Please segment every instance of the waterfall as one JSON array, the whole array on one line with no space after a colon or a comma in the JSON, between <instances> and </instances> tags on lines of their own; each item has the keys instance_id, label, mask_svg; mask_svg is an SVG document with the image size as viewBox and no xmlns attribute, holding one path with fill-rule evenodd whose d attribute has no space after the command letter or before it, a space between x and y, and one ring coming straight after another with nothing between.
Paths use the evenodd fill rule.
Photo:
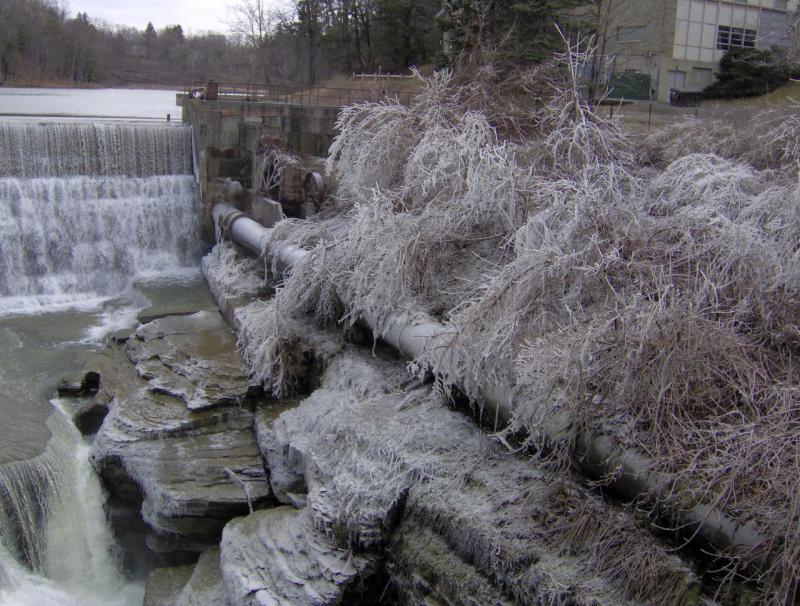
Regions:
<instances>
[{"instance_id":1,"label":"waterfall","mask_svg":"<svg viewBox=\"0 0 800 606\"><path fill-rule=\"evenodd\" d=\"M0 321L30 320L30 314L98 303L127 291L133 279L195 272L200 262L200 213L197 188L192 173L191 129L177 126L65 124L0 124ZM0 606L86 606L142 604L142 585L124 583L113 556L113 542L103 508L104 494L88 460L89 447L56 400L57 411L46 420L51 436L45 451L35 458L0 465ZM0 400L5 432L13 432L21 421L13 415L15 400ZM70 348L68 337L53 337L52 346ZM33 372L28 354L19 372ZM41 320L43 330L58 319Z\"/></svg>"},{"instance_id":2,"label":"waterfall","mask_svg":"<svg viewBox=\"0 0 800 606\"><path fill-rule=\"evenodd\" d=\"M97 177L42 178L23 180L12 178L0 179L0 297L23 297L80 293L109 294L123 289L128 279L138 273L176 269L197 263L198 247L199 211L196 207L197 195L193 178L189 176L158 176L143 178Z\"/></svg>"},{"instance_id":3,"label":"waterfall","mask_svg":"<svg viewBox=\"0 0 800 606\"><path fill-rule=\"evenodd\" d=\"M88 457L89 447L57 402L57 411L47 421L52 437L45 452L36 458L0 466L0 606L31 604L83 606L107 604L129 604L141 600L141 589L124 583L113 556L113 540L104 515L102 489L90 465Z\"/></svg>"},{"instance_id":4,"label":"waterfall","mask_svg":"<svg viewBox=\"0 0 800 606\"><path fill-rule=\"evenodd\" d=\"M49 505L57 495L57 472L53 465L61 462L64 452L58 452L60 444L56 444L45 453L33 459L10 463L0 466L0 545L5 555L35 571L43 572L45 565L46 536L41 530L47 518Z\"/></svg>"},{"instance_id":5,"label":"waterfall","mask_svg":"<svg viewBox=\"0 0 800 606\"><path fill-rule=\"evenodd\" d=\"M124 124L0 124L0 177L60 177L76 175L143 176L162 174L190 174L192 169L190 128Z\"/></svg>"},{"instance_id":6,"label":"waterfall","mask_svg":"<svg viewBox=\"0 0 800 606\"><path fill-rule=\"evenodd\" d=\"M169 272L196 266L200 251L198 195L191 173L191 137L189 128L139 125L50 125L0 124L0 314L28 311L51 305L96 299L122 291L133 277L141 274Z\"/></svg>"}]
</instances>

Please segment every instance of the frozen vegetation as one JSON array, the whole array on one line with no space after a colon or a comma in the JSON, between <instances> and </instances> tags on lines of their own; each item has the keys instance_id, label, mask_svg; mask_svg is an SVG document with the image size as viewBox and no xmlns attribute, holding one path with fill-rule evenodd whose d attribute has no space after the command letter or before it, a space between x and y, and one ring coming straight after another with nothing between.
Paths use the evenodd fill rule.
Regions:
<instances>
[{"instance_id":1,"label":"frozen vegetation","mask_svg":"<svg viewBox=\"0 0 800 606\"><path fill-rule=\"evenodd\" d=\"M409 365L422 378L431 373L440 396L463 394L480 408L485 385L512 385L515 403L508 423L493 434L499 444L538 454L529 474L569 467L580 434L605 435L617 449L638 451L674 480L669 489L685 503L713 505L741 523L753 522L763 539L757 546L715 550L714 598L723 601L742 595L742 582L753 588L757 603L783 605L797 602L800 573L800 386L798 379L800 259L800 120L794 115L758 114L739 130L721 122L689 120L635 140L582 102L570 73L579 57L573 54L560 64L502 77L485 68L463 82L444 72L432 78L411 106L369 102L344 109L326 168L338 181L338 192L312 221L284 221L272 231L270 247L290 243L310 250L268 301L252 303L241 315L240 347L259 380L278 396L296 391L309 356L297 350L314 338L299 320L311 316L319 329L349 328L366 315L406 314L411 319L435 318L447 327L446 336ZM570 564L634 601L666 604L687 599L657 592L688 585L670 579L680 564L655 574L645 535L624 533L636 524L616 519L611 530L592 520L593 500L570 501L577 489L552 485L549 490L562 492L565 525L557 531L567 553L592 553L595 569L583 560ZM417 459L412 444L390 457L392 468L354 471L352 475L393 479L368 496L355 484L341 494L371 505L360 514L386 516L411 475L441 481L426 468L426 456L447 457L451 444L433 442ZM336 493L348 466L364 463L347 459L324 494L309 493L313 514L323 527L351 505ZM342 529L367 546L381 538L358 533L370 521L351 516ZM404 557L402 534L394 536L396 567L413 565ZM320 417L290 422L318 424L329 403L322 394L316 408ZM465 467L472 455L463 441L452 455ZM407 422L427 424L436 413L425 408ZM639 509L655 513L661 504L642 495ZM554 545L544 522L536 541ZM414 541L423 541L428 530L417 524ZM511 526L528 512L508 511ZM487 561L483 573L498 576Z\"/></svg>"},{"instance_id":2,"label":"frozen vegetation","mask_svg":"<svg viewBox=\"0 0 800 606\"><path fill-rule=\"evenodd\" d=\"M331 360L318 388L298 406L270 423L255 419L259 443L271 473L271 484L278 499L293 504L295 493L304 493L305 507L297 516L334 547L358 554L352 566L361 569L367 560L385 557L398 603L419 604L428 594L445 604L633 604L643 601L664 604L695 604L699 598L700 581L691 566L651 540L629 512L603 505L600 499L567 478L554 476L521 457L511 456L468 418L443 406L443 399L432 386L410 381L399 362L346 346ZM227 539L228 527L222 543L223 559L233 546ZM306 601L275 596L276 603L299 604ZM281 591L281 583L273 582L265 591ZM280 544L282 533L272 534L272 541ZM289 567L299 559L285 555Z\"/></svg>"}]
</instances>

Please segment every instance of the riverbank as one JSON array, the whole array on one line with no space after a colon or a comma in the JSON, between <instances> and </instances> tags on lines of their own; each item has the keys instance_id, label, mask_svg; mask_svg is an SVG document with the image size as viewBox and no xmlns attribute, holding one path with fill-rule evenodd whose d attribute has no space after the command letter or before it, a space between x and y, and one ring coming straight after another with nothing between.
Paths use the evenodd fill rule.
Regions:
<instances>
[{"instance_id":1,"label":"riverbank","mask_svg":"<svg viewBox=\"0 0 800 606\"><path fill-rule=\"evenodd\" d=\"M436 77L409 106L387 102L343 108L325 169L336 178L337 191L310 220L286 222L264 232L223 207L216 216L221 225L233 225L227 234L284 274L274 297L245 313L242 349L258 380L276 396L304 385L304 318L327 330L365 323L400 348L421 380L433 377L442 392L459 402L465 395L506 447L539 454L559 470L575 468L645 511L656 536L669 529L699 551L713 554L719 562L702 564L710 598L764 604L793 603L798 587L796 520L797 391L796 214L784 201L797 199L797 115L754 111L739 129L724 120L682 120L634 140L614 121L582 104L576 88L548 81L554 96L541 106L521 107L514 95L479 98L475 92L532 86L529 81L462 83ZM742 576L759 580L743 587L734 581ZM654 596L641 601L674 604Z\"/></svg>"}]
</instances>

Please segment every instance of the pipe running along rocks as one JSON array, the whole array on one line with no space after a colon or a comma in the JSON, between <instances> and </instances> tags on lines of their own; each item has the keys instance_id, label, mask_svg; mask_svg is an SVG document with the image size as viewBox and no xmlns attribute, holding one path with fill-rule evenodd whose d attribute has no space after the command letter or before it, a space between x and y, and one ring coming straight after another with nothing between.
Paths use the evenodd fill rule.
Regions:
<instances>
[{"instance_id":1,"label":"pipe running along rocks","mask_svg":"<svg viewBox=\"0 0 800 606\"><path fill-rule=\"evenodd\" d=\"M585 432L579 436L573 454L575 465L585 474L596 479L610 479L606 484L624 498L652 503L658 513L671 520L682 533L698 538L720 550L730 550L746 556L767 540L751 522L741 523L715 506L694 502L682 494L671 475L654 470L654 462L631 448L620 452L608 437ZM227 237L257 256L271 255L279 271L284 272L310 253L303 248L287 245L268 251L269 229L262 226L226 202L213 205L212 213L218 241ZM446 350L447 326L433 320L410 324L407 318L395 313L378 314L367 312L362 314L363 321L386 343L409 359L415 359L424 351ZM515 408L514 388L501 385L482 385L484 403L494 416L496 425L501 426L509 423ZM545 430L552 441L556 441L565 429L565 419L551 418Z\"/></svg>"}]
</instances>

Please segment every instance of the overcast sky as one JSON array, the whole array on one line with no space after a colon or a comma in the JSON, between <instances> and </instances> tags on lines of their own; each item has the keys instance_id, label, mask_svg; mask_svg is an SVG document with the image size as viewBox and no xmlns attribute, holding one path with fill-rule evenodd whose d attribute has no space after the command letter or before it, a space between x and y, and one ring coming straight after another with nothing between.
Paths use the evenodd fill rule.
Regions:
<instances>
[{"instance_id":1,"label":"overcast sky","mask_svg":"<svg viewBox=\"0 0 800 606\"><path fill-rule=\"evenodd\" d=\"M68 0L69 11L72 17L79 12L87 12L90 18L99 18L116 25L127 25L143 30L150 20L157 30L169 25L180 24L185 34L211 30L224 33L228 30L225 20L226 7L231 0L148 0Z\"/></svg>"}]
</instances>

